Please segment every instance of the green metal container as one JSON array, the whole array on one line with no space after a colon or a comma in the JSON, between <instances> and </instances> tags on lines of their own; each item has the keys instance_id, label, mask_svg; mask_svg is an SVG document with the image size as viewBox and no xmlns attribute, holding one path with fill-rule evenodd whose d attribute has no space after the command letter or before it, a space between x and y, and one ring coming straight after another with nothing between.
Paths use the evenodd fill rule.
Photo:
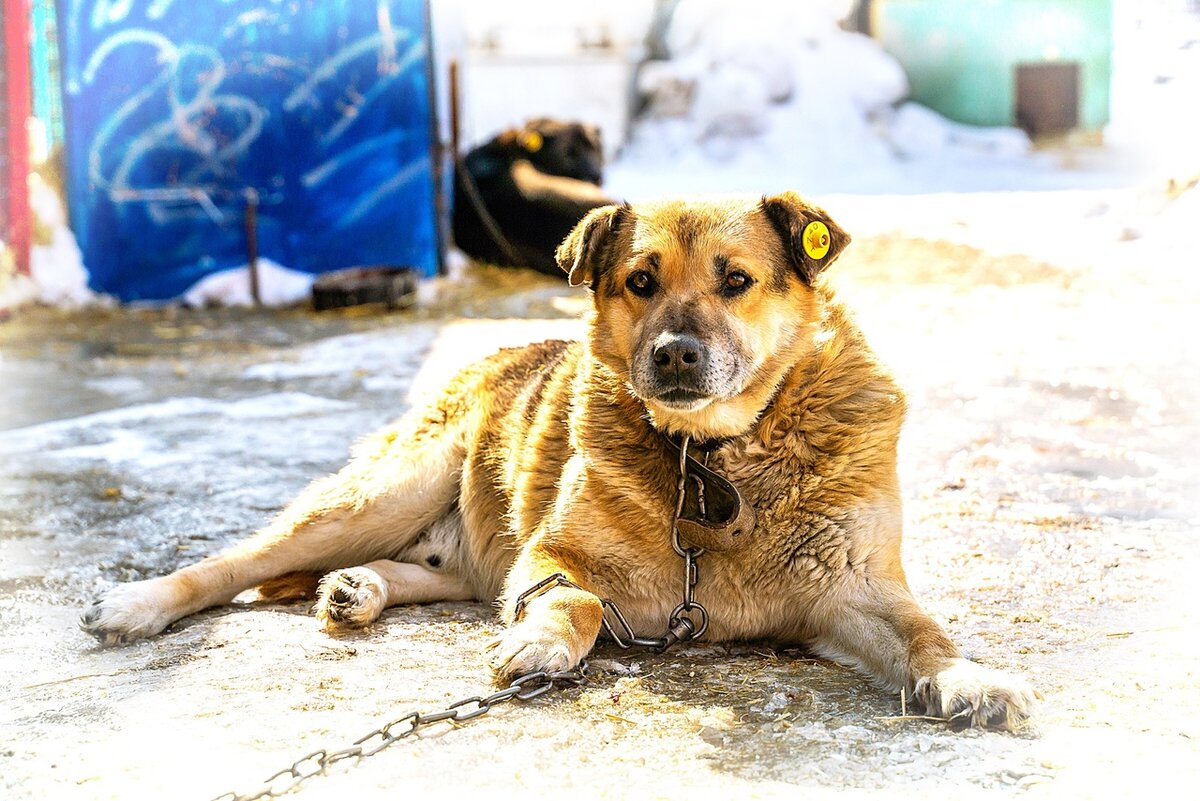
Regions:
<instances>
[{"instance_id":1,"label":"green metal container","mask_svg":"<svg viewBox=\"0 0 1200 801\"><path fill-rule=\"evenodd\" d=\"M1020 125L1035 134L1073 129L1098 130L1109 121L1112 56L1112 0L872 0L870 22L872 35L901 62L910 79L912 99L954 120L975 125Z\"/></svg>"}]
</instances>

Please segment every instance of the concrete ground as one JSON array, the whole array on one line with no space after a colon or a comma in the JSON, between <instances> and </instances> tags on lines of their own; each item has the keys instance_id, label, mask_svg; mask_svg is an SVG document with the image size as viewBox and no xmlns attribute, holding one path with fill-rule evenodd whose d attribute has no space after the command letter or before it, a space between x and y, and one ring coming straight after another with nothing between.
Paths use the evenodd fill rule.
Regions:
<instances>
[{"instance_id":1,"label":"concrete ground","mask_svg":"<svg viewBox=\"0 0 1200 801\"><path fill-rule=\"evenodd\" d=\"M901 473L906 499L906 564L914 591L974 659L1027 674L1045 696L1037 727L1020 735L950 731L937 722L900 718L900 700L834 664L754 645L684 647L660 656L600 649L592 684L454 727L443 724L362 762L347 761L300 787L300 797L428 797L566 795L578 798L783 797L907 797L915 788L958 796L1113 798L1154 792L1171 798L1200 790L1200 620L1195 463L1200 428L1194 251L1150 234L1089 240L1076 226L1069 258L1047 261L1017 239L986 249L864 226L832 274L876 347L909 392L911 411L902 442ZM407 408L409 395L437 385L456 365L503 344L578 333L586 296L536 275L477 270L433 289L419 311L394 314L156 310L25 311L0 327L0 796L9 799L207 798L251 786L311 750L344 745L409 709L432 709L488 688L481 648L498 629L487 604L451 603L391 609L367 631L334 636L320 630L304 605L243 605L197 614L150 641L104 650L74 626L81 608L111 583L161 574L231 543L262 523L309 480L338 467L353 439ZM967 219L984 214L965 197L947 204ZM1045 214L1069 213L1052 199Z\"/></svg>"}]
</instances>

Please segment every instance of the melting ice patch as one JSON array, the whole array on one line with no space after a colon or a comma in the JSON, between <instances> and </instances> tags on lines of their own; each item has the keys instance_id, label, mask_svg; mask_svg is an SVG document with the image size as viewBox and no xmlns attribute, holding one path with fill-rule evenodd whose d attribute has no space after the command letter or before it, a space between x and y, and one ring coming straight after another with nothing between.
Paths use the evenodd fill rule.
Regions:
<instances>
[{"instance_id":1,"label":"melting ice patch","mask_svg":"<svg viewBox=\"0 0 1200 801\"><path fill-rule=\"evenodd\" d=\"M287 359L249 366L242 374L243 379L263 381L279 381L308 378L347 376L396 378L400 383L407 383L416 372L422 359L434 341L440 325L432 323L415 323L404 327L402 333L393 330L359 333L327 338L298 350Z\"/></svg>"},{"instance_id":2,"label":"melting ice patch","mask_svg":"<svg viewBox=\"0 0 1200 801\"><path fill-rule=\"evenodd\" d=\"M219 418L226 423L275 420L345 411L354 408L353 404L297 392L275 393L233 401L188 397L132 406L63 420L54 421L0 433L0 457L33 456L114 463L133 462L152 467L192 460L197 455L189 448L175 447L156 425L164 421L184 421L194 425L201 424L204 418Z\"/></svg>"}]
</instances>

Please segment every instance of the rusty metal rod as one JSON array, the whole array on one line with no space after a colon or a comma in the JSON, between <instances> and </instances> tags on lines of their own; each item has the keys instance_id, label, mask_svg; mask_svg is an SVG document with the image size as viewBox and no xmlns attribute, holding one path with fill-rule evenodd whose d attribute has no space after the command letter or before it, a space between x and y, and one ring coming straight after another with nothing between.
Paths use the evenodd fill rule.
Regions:
<instances>
[{"instance_id":1,"label":"rusty metal rod","mask_svg":"<svg viewBox=\"0 0 1200 801\"><path fill-rule=\"evenodd\" d=\"M262 308L258 265L257 216L259 201L259 196L256 190L252 188L247 188L244 194L246 203L244 213L248 267L251 295L256 308Z\"/></svg>"}]
</instances>

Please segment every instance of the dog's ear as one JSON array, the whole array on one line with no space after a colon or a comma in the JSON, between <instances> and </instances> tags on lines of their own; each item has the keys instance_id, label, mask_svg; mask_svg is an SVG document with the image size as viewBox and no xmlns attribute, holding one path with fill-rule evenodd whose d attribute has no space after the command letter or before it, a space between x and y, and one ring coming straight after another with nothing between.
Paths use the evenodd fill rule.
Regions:
<instances>
[{"instance_id":1,"label":"dog's ear","mask_svg":"<svg viewBox=\"0 0 1200 801\"><path fill-rule=\"evenodd\" d=\"M776 230L783 242L785 253L804 282L811 286L821 272L832 263L850 242L850 237L821 208L808 203L792 191L769 197L764 196L758 206Z\"/></svg>"},{"instance_id":2,"label":"dog's ear","mask_svg":"<svg viewBox=\"0 0 1200 801\"><path fill-rule=\"evenodd\" d=\"M542 149L545 139L541 131L531 123L520 129L515 128L506 130L496 136L492 141L506 148L515 148L518 152L517 157L524 157L536 153Z\"/></svg>"},{"instance_id":3,"label":"dog's ear","mask_svg":"<svg viewBox=\"0 0 1200 801\"><path fill-rule=\"evenodd\" d=\"M634 214L628 203L620 205L608 205L592 209L574 228L556 250L556 262L568 275L568 283L572 286L579 286L586 282L594 288L611 260L613 251L617 246L621 226Z\"/></svg>"}]
</instances>

